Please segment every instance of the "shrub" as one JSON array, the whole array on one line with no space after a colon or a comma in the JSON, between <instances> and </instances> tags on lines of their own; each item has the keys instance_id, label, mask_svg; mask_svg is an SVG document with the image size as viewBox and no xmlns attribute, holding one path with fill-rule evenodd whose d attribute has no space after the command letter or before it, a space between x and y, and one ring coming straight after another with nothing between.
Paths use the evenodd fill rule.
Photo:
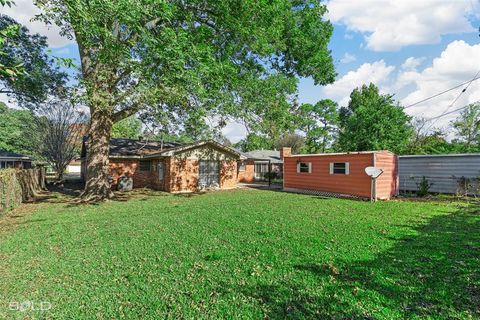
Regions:
<instances>
[{"instance_id":1,"label":"shrub","mask_svg":"<svg viewBox=\"0 0 480 320\"><path fill-rule=\"evenodd\" d=\"M24 170L8 169L0 170L0 213L4 212L13 208L24 202L32 199L38 196L38 193L44 189L44 177L45 179L44 168L40 169L30 169Z\"/></svg>"},{"instance_id":2,"label":"shrub","mask_svg":"<svg viewBox=\"0 0 480 320\"><path fill-rule=\"evenodd\" d=\"M417 183L418 191L417 189L417 194L419 197L423 197L427 195L429 192L429 190L432 185L424 175L419 183Z\"/></svg>"}]
</instances>

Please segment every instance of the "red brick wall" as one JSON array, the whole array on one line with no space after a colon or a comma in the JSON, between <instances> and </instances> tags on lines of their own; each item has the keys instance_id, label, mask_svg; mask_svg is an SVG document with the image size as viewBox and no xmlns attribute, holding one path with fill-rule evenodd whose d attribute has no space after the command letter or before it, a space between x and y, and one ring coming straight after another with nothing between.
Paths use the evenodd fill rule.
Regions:
<instances>
[{"instance_id":1,"label":"red brick wall","mask_svg":"<svg viewBox=\"0 0 480 320\"><path fill-rule=\"evenodd\" d=\"M194 192L198 190L199 160L176 158L172 157L169 162L169 180L170 182L167 191L172 192ZM223 189L235 188L237 185L237 164L236 160L224 160L220 162L220 188Z\"/></svg>"},{"instance_id":2,"label":"red brick wall","mask_svg":"<svg viewBox=\"0 0 480 320\"><path fill-rule=\"evenodd\" d=\"M133 178L133 188L141 188L146 187L159 190L164 190L164 185L160 182L158 178L157 165L159 160L151 160L151 171L139 171L139 160L135 159L110 159L109 170L112 177L112 188L116 189L118 185L118 179L122 176L127 176Z\"/></svg>"},{"instance_id":3,"label":"red brick wall","mask_svg":"<svg viewBox=\"0 0 480 320\"><path fill-rule=\"evenodd\" d=\"M223 160L225 161L220 161L220 188L222 189L226 189L235 188L237 185L237 161L235 160Z\"/></svg>"},{"instance_id":4,"label":"red brick wall","mask_svg":"<svg viewBox=\"0 0 480 320\"><path fill-rule=\"evenodd\" d=\"M248 183L254 182L254 161L252 160L245 160L244 163L246 164L245 167L245 171L239 171L238 174L238 180L239 182Z\"/></svg>"}]
</instances>

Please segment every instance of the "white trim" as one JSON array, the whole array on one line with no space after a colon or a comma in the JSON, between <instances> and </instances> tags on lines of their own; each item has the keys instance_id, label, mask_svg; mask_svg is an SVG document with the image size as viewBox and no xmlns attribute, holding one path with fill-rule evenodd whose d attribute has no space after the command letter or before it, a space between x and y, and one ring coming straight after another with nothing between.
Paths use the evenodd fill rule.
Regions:
<instances>
[{"instance_id":1,"label":"white trim","mask_svg":"<svg viewBox=\"0 0 480 320\"><path fill-rule=\"evenodd\" d=\"M332 162L330 163L329 164L329 173L330 175L334 174L334 163Z\"/></svg>"},{"instance_id":2,"label":"white trim","mask_svg":"<svg viewBox=\"0 0 480 320\"><path fill-rule=\"evenodd\" d=\"M345 162L345 175L349 175L350 173L350 164L349 162Z\"/></svg>"},{"instance_id":3,"label":"white trim","mask_svg":"<svg viewBox=\"0 0 480 320\"><path fill-rule=\"evenodd\" d=\"M350 155L370 154L381 153L389 153L393 155L393 154L395 154L390 151L386 150L379 150L375 151L359 151L353 152L333 153L329 153L309 154L293 154L288 157L302 157L321 156L331 156Z\"/></svg>"}]
</instances>

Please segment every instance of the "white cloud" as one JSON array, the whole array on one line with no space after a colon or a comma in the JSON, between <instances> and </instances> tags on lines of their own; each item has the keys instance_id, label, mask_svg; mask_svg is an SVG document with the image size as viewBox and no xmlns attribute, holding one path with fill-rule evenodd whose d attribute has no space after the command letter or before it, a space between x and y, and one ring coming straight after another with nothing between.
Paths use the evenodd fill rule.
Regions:
<instances>
[{"instance_id":1,"label":"white cloud","mask_svg":"<svg viewBox=\"0 0 480 320\"><path fill-rule=\"evenodd\" d=\"M35 15L41 13L40 9L34 5L32 0L16 0L14 5L10 8L6 6L2 8L2 14L10 16L18 22L24 25L29 29L31 33L38 33L48 37L48 45L53 48L59 48L75 42L65 37L60 36L59 32L60 30L57 26L53 25L48 26L44 23L39 21L32 21Z\"/></svg>"},{"instance_id":2,"label":"white cloud","mask_svg":"<svg viewBox=\"0 0 480 320\"><path fill-rule=\"evenodd\" d=\"M479 6L479 0L460 0L456 1L434 0L366 0L362 1L340 0L330 0L328 4L329 17L332 22L345 24L348 30L365 34L365 38L368 48L375 51L396 51L404 46L417 44L430 44L439 43L442 35L476 31L469 21L468 17L479 13L475 11Z\"/></svg>"},{"instance_id":3,"label":"white cloud","mask_svg":"<svg viewBox=\"0 0 480 320\"><path fill-rule=\"evenodd\" d=\"M390 77L395 68L394 66L388 65L382 60L371 63L365 63L358 68L357 70L349 72L332 84L324 87L323 90L324 94L329 98L338 101L341 106L348 104L349 96L352 90L365 84L373 83L381 89L387 87L391 79Z\"/></svg>"},{"instance_id":4,"label":"white cloud","mask_svg":"<svg viewBox=\"0 0 480 320\"><path fill-rule=\"evenodd\" d=\"M471 80L480 69L480 44L474 45L470 45L462 41L453 41L446 48L437 58L433 59L432 64L420 72L411 71L403 72L398 75L397 82L403 80L404 85L410 83L414 85L414 89L407 94L401 101L403 105L407 106L465 82ZM466 105L480 100L480 79L471 83L468 90L461 94L462 90L468 85L463 86L437 97L407 109L407 112L416 116L421 116L429 118L437 116L443 113L448 109L451 111ZM459 114L459 112L440 118L435 124L445 126ZM458 100L450 107L451 103L459 96Z\"/></svg>"},{"instance_id":5,"label":"white cloud","mask_svg":"<svg viewBox=\"0 0 480 320\"><path fill-rule=\"evenodd\" d=\"M411 71L416 69L425 59L424 57L416 58L412 57L410 57L405 60L401 67L402 69Z\"/></svg>"},{"instance_id":6,"label":"white cloud","mask_svg":"<svg viewBox=\"0 0 480 320\"><path fill-rule=\"evenodd\" d=\"M340 61L343 64L347 64L351 62L356 61L356 56L347 52L346 52Z\"/></svg>"},{"instance_id":7,"label":"white cloud","mask_svg":"<svg viewBox=\"0 0 480 320\"><path fill-rule=\"evenodd\" d=\"M239 142L241 140L246 137L247 133L246 129L244 125L238 122L228 122L226 126L222 129L222 134L226 137L233 143Z\"/></svg>"}]
</instances>

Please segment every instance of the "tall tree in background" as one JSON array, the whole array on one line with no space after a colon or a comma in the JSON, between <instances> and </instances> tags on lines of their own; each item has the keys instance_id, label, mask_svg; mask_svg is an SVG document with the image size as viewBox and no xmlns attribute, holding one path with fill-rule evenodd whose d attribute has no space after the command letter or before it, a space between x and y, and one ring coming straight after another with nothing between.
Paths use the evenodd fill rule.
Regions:
<instances>
[{"instance_id":1,"label":"tall tree in background","mask_svg":"<svg viewBox=\"0 0 480 320\"><path fill-rule=\"evenodd\" d=\"M238 1L228 0L223 1L209 0L159 2L142 0L36 0L45 13L39 17L48 23L54 23L61 27L64 34L77 40L80 52L82 81L86 88L86 100L90 109L91 120L90 124L87 180L83 200L98 200L112 196L108 178L108 148L113 123L131 115L148 106L181 110L204 110L198 114L213 114L222 117L239 117L242 113L242 88L249 87L252 82L259 84L258 92L262 92L263 79L273 74L283 74L289 77L313 77L316 84L323 85L334 81L335 73L328 45L333 29L330 23L322 19L327 9L316 0L285 0L272 3L253 0Z\"/></svg>"},{"instance_id":2,"label":"tall tree in background","mask_svg":"<svg viewBox=\"0 0 480 320\"><path fill-rule=\"evenodd\" d=\"M459 141L464 144L465 148L465 152L480 151L480 101L469 105L459 116L456 120L452 122L453 127L456 131L459 137Z\"/></svg>"},{"instance_id":3,"label":"tall tree in background","mask_svg":"<svg viewBox=\"0 0 480 320\"><path fill-rule=\"evenodd\" d=\"M132 115L132 116L126 118L121 120L113 125L112 130L112 138L123 138L138 139L142 134L142 123L139 119Z\"/></svg>"},{"instance_id":4,"label":"tall tree in background","mask_svg":"<svg viewBox=\"0 0 480 320\"><path fill-rule=\"evenodd\" d=\"M49 94L56 94L57 91L61 91L67 79L67 75L60 70L54 58L49 57L47 51L48 47L47 42L47 38L38 34L31 34L26 27L20 25L10 17L0 14L0 30L5 30L15 28L16 32L0 43L0 66L15 66L16 70L2 72L2 76L0 76L0 94L4 94L15 100L19 106L34 109L41 102L46 99ZM3 76L6 72L9 76Z\"/></svg>"},{"instance_id":5,"label":"tall tree in background","mask_svg":"<svg viewBox=\"0 0 480 320\"><path fill-rule=\"evenodd\" d=\"M299 117L300 129L305 132L306 137L305 146L305 151L309 153L324 152L334 142L339 119L338 107L337 103L328 99L320 101L313 105L311 104L304 104L300 106Z\"/></svg>"},{"instance_id":6,"label":"tall tree in background","mask_svg":"<svg viewBox=\"0 0 480 320\"><path fill-rule=\"evenodd\" d=\"M288 134L284 136L279 140L275 143L275 147L278 151L279 150L283 147L290 147L292 152L292 154L297 154L301 153L304 148L305 144L305 137L295 133L292 134Z\"/></svg>"},{"instance_id":7,"label":"tall tree in background","mask_svg":"<svg viewBox=\"0 0 480 320\"><path fill-rule=\"evenodd\" d=\"M350 96L350 101L347 107L340 108L340 130L337 148L341 151L354 151L377 150L386 149L396 153L402 153L407 147L410 138L413 132L410 123L411 118L404 112L403 108L394 102L392 96L388 95L380 94L378 88L374 84L364 85L360 88L354 89Z\"/></svg>"},{"instance_id":8,"label":"tall tree in background","mask_svg":"<svg viewBox=\"0 0 480 320\"><path fill-rule=\"evenodd\" d=\"M0 102L0 149L6 151L13 152L30 156L37 156L36 150L38 145L38 139L36 138L37 132L35 128L35 116L32 111L8 108L4 103Z\"/></svg>"},{"instance_id":9,"label":"tall tree in background","mask_svg":"<svg viewBox=\"0 0 480 320\"><path fill-rule=\"evenodd\" d=\"M235 147L239 149L244 152L247 152L255 150L270 150L274 148L274 141L271 141L268 137L259 135L255 133L249 133L246 137L235 144Z\"/></svg>"},{"instance_id":10,"label":"tall tree in background","mask_svg":"<svg viewBox=\"0 0 480 320\"><path fill-rule=\"evenodd\" d=\"M79 156L82 142L82 138L86 131L86 116L76 108L75 103L64 96L59 98L58 96L48 100L42 108L36 122L39 138L41 142L38 146L38 151L42 157L53 165L57 175L57 180L62 181L64 173L69 163Z\"/></svg>"}]
</instances>

